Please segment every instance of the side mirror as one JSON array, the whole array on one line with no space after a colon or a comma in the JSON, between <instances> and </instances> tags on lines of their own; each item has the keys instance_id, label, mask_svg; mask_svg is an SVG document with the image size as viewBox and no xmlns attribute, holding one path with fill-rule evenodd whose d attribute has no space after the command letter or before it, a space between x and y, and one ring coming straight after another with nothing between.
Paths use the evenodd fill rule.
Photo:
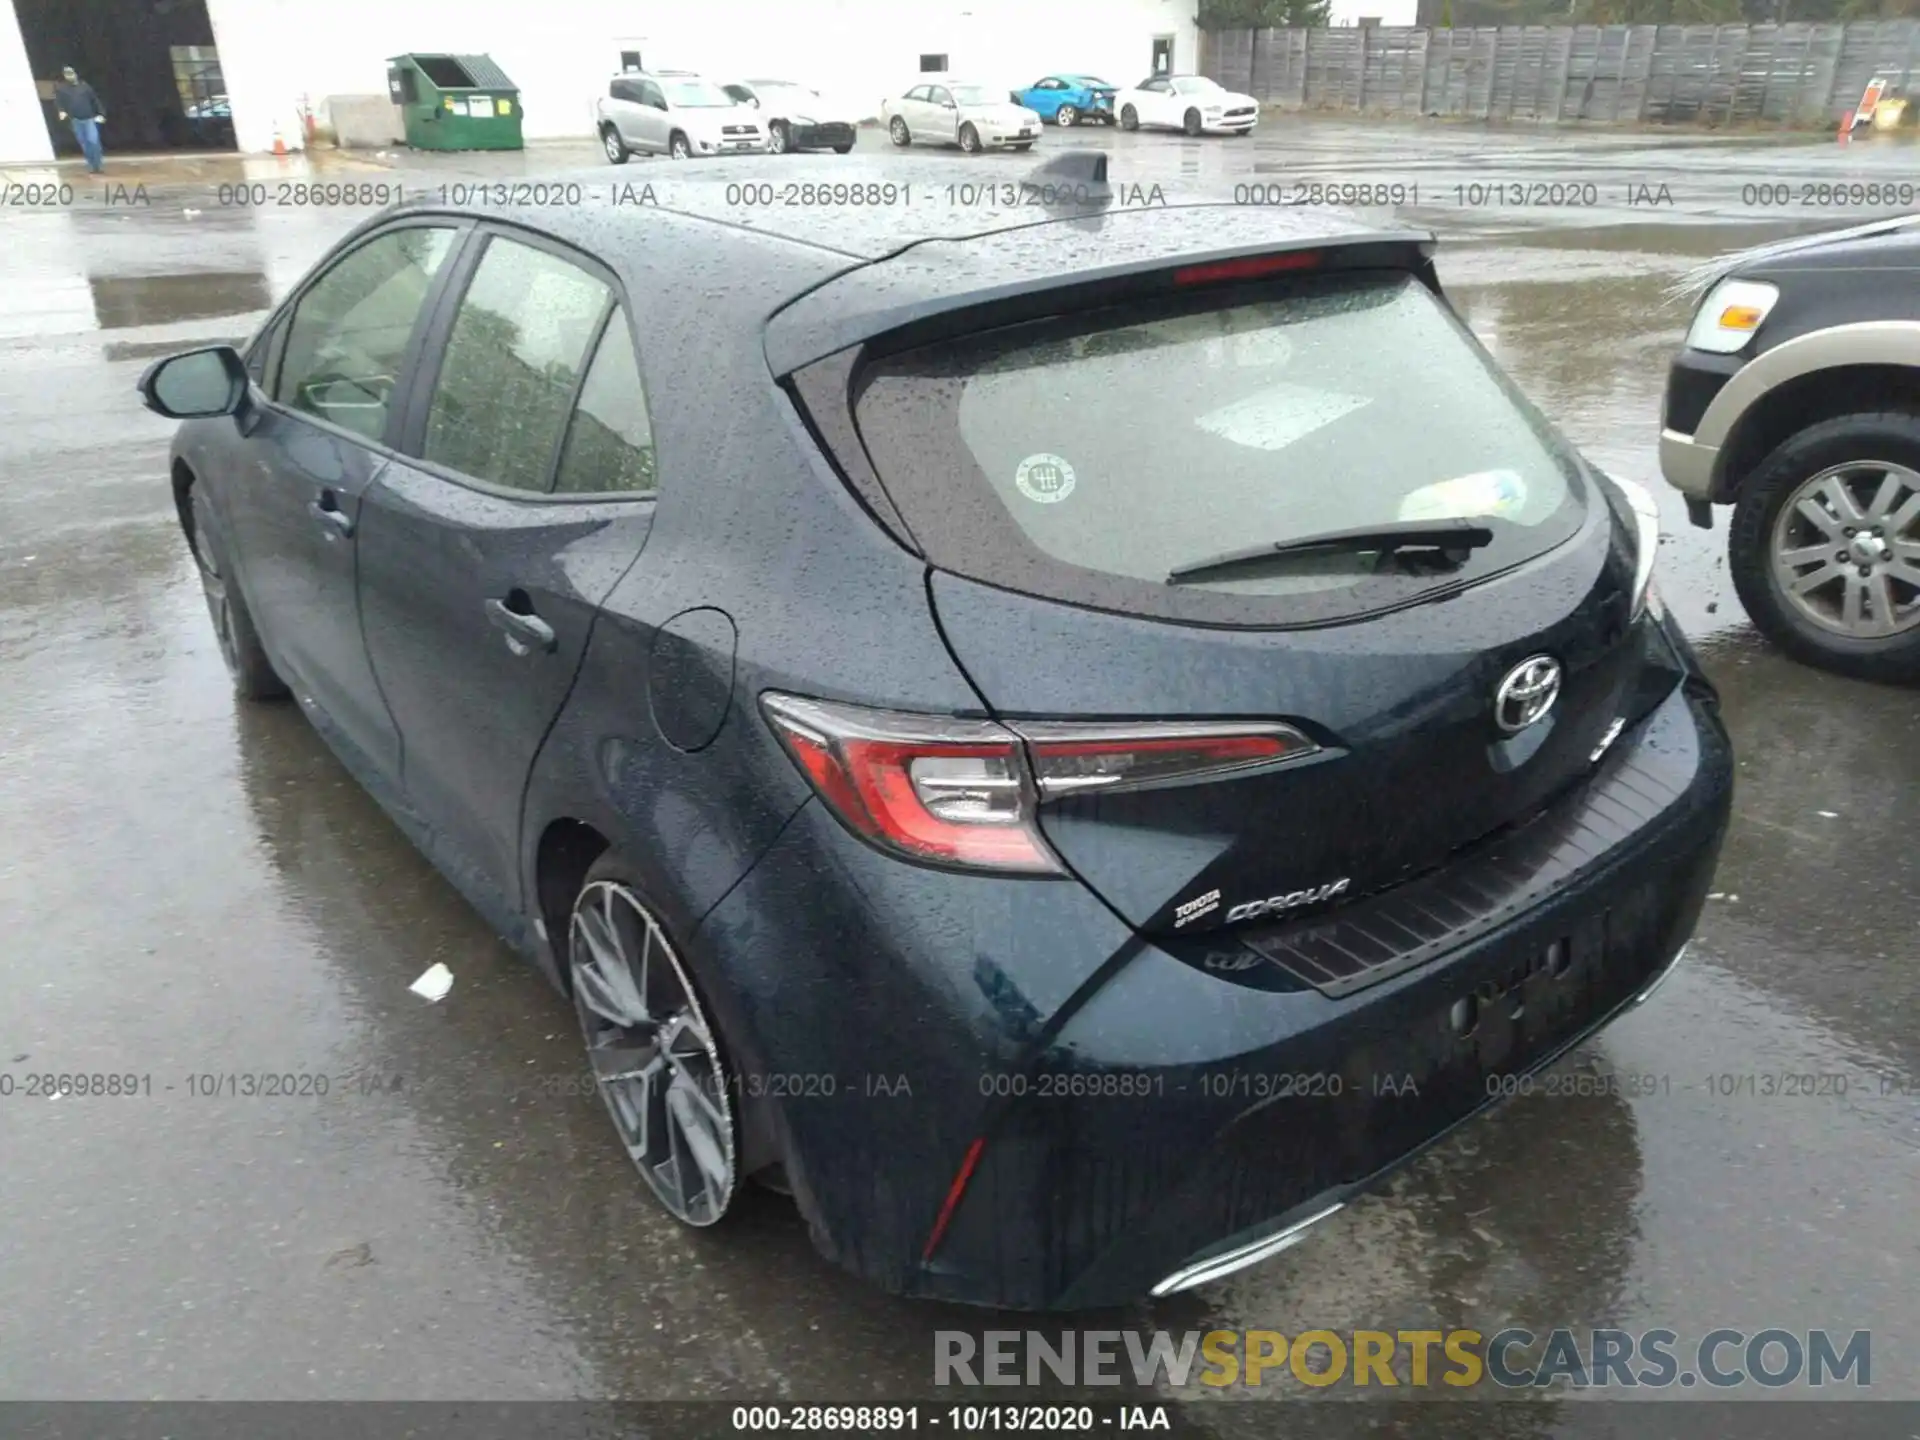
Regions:
<instances>
[{"instance_id":1,"label":"side mirror","mask_svg":"<svg viewBox=\"0 0 1920 1440\"><path fill-rule=\"evenodd\" d=\"M162 358L145 371L136 387L148 409L169 419L207 418L238 413L247 398L249 379L244 359L231 345L219 345Z\"/></svg>"}]
</instances>

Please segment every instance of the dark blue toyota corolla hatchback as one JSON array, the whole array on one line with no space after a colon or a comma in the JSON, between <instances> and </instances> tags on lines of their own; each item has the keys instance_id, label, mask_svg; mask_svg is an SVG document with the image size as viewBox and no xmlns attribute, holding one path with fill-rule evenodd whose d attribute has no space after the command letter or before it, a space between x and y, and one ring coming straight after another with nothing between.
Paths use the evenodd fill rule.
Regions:
<instances>
[{"instance_id":1,"label":"dark blue toyota corolla hatchback","mask_svg":"<svg viewBox=\"0 0 1920 1440\"><path fill-rule=\"evenodd\" d=\"M1327 212L1127 204L1079 159L1069 206L950 207L951 161L867 168L782 160L772 193L818 169L847 205L742 208L743 169L695 166L573 209L391 209L352 232L283 303L248 346L174 356L141 381L151 407L181 419L170 478L226 659L245 699L295 696L333 749L491 922L574 999L601 1095L647 1186L687 1225L719 1222L749 1179L791 1192L826 1255L894 1291L1024 1308L1084 1307L1184 1289L1263 1258L1651 990L1695 925L1730 810L1731 760L1713 693L1650 585L1658 530L1644 494L1598 475L1502 376L1441 295L1426 235L1376 230Z\"/></svg>"}]
</instances>

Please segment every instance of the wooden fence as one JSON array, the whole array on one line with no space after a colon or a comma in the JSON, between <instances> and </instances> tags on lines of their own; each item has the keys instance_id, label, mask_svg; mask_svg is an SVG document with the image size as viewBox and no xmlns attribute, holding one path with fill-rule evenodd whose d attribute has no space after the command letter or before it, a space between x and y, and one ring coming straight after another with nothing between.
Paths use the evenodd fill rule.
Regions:
<instances>
[{"instance_id":1,"label":"wooden fence","mask_svg":"<svg viewBox=\"0 0 1920 1440\"><path fill-rule=\"evenodd\" d=\"M1317 109L1506 121L1818 125L1837 122L1877 73L1903 84L1920 62L1920 21L1895 20L1851 23L1458 28L1362 27L1212 31L1202 35L1202 71L1222 84L1288 109Z\"/></svg>"}]
</instances>

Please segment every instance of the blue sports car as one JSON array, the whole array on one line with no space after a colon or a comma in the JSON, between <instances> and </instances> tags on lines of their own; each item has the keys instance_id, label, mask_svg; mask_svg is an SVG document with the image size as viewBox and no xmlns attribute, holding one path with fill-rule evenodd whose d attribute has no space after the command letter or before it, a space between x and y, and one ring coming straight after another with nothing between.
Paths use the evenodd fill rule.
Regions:
<instances>
[{"instance_id":1,"label":"blue sports car","mask_svg":"<svg viewBox=\"0 0 1920 1440\"><path fill-rule=\"evenodd\" d=\"M1101 79L1079 74L1056 74L1045 77L1026 89L1012 92L1011 98L1016 103L1063 127L1078 123L1082 119L1098 119L1113 124L1113 103L1117 88Z\"/></svg>"}]
</instances>

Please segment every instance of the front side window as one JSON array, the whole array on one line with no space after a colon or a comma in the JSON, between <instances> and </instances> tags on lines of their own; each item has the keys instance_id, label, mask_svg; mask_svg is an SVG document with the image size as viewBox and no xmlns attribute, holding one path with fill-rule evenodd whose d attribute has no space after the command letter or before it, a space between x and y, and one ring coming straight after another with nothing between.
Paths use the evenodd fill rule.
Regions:
<instances>
[{"instance_id":1,"label":"front side window","mask_svg":"<svg viewBox=\"0 0 1920 1440\"><path fill-rule=\"evenodd\" d=\"M652 492L656 487L654 455L649 418L631 337L621 313L614 311L589 370L568 429L554 493L581 494Z\"/></svg>"},{"instance_id":2,"label":"front side window","mask_svg":"<svg viewBox=\"0 0 1920 1440\"><path fill-rule=\"evenodd\" d=\"M296 302L273 395L280 404L345 427L370 440L379 441L385 434L408 344L435 275L452 247L454 228L421 226L387 231L342 257Z\"/></svg>"},{"instance_id":3,"label":"front side window","mask_svg":"<svg viewBox=\"0 0 1920 1440\"><path fill-rule=\"evenodd\" d=\"M538 492L546 490L554 456L587 353L611 297L609 286L582 268L549 252L494 235L459 305L432 394L421 457L429 461L504 488Z\"/></svg>"},{"instance_id":4,"label":"front side window","mask_svg":"<svg viewBox=\"0 0 1920 1440\"><path fill-rule=\"evenodd\" d=\"M1436 296L1411 275L1373 273L1298 281L1277 297L1224 305L1198 297L1152 311L1114 311L1024 325L884 358L862 374L856 416L880 476L934 563L1004 586L1072 597L1101 593L1109 607L1191 615L1261 613L1270 624L1303 623L1397 604L1433 587L1496 572L1550 549L1577 531L1584 510L1578 461ZM1494 539L1447 565L1369 549L1297 554L1170 585L1173 572L1240 550L1385 525L1456 520L1482 523Z\"/></svg>"}]
</instances>

